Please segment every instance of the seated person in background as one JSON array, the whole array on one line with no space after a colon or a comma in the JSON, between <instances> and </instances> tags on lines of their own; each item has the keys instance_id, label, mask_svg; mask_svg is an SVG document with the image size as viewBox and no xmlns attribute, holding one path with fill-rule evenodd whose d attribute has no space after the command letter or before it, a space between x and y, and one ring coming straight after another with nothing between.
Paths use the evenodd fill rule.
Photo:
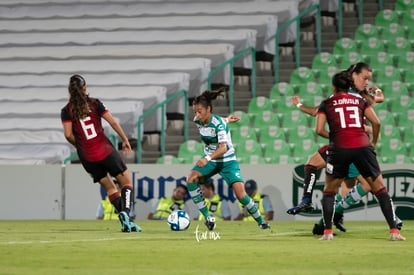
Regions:
<instances>
[{"instance_id":1,"label":"seated person in background","mask_svg":"<svg viewBox=\"0 0 414 275\"><path fill-rule=\"evenodd\" d=\"M273 220L274 212L272 204L270 198L266 195L261 195L257 190L257 182L251 179L245 182L245 188L246 192L253 200L257 206L261 214L267 222L268 221ZM241 204L239 204L240 214L233 220L255 221L247 211L247 209L243 208Z\"/></svg>"},{"instance_id":2,"label":"seated person in background","mask_svg":"<svg viewBox=\"0 0 414 275\"><path fill-rule=\"evenodd\" d=\"M118 214L115 208L111 202L110 201L106 191L104 187L100 185L100 194L102 199L98 206L96 214L96 219L99 220L118 220ZM131 208L129 212L129 217L131 221L135 219L135 209L134 204L135 206L134 194L133 189L130 194L131 206ZM118 190L118 192L122 192L121 191L118 181L114 178L112 179L116 186Z\"/></svg>"},{"instance_id":3,"label":"seated person in background","mask_svg":"<svg viewBox=\"0 0 414 275\"><path fill-rule=\"evenodd\" d=\"M180 184L174 188L172 196L168 198L163 197L158 200L154 201L152 209L147 218L150 220L166 220L171 213L176 210L180 210L184 209L185 204L184 200L187 194L187 188L184 184Z\"/></svg>"},{"instance_id":4,"label":"seated person in background","mask_svg":"<svg viewBox=\"0 0 414 275\"><path fill-rule=\"evenodd\" d=\"M228 203L226 200L222 200L220 196L215 193L215 188L212 177L200 183L200 188L203 195L208 210L211 216L218 220L231 220L231 211ZM203 217L198 210L197 215L194 219L197 220L204 220L204 215Z\"/></svg>"}]
</instances>

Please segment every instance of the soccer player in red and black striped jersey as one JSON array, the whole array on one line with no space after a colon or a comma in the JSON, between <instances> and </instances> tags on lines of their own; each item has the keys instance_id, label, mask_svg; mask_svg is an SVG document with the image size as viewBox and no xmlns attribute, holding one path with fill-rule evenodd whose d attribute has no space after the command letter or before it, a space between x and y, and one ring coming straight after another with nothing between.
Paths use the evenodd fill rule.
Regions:
<instances>
[{"instance_id":1,"label":"soccer player in red and black striped jersey","mask_svg":"<svg viewBox=\"0 0 414 275\"><path fill-rule=\"evenodd\" d=\"M65 137L67 141L76 147L79 158L84 168L93 178L93 182L99 182L105 189L111 202L119 214L119 218L122 232L141 231L141 228L130 220L128 214L131 208L132 201L131 196L133 186L131 176L125 164L120 155L106 136L103 129L101 119L105 119L121 138L123 150L128 153L131 149L128 139L119 123L113 117L110 112L100 100L88 96L86 82L82 76L78 75L73 75L70 79L68 89L70 97L68 102L61 111L61 118ZM115 177L121 187L121 192L119 193L116 186L110 177Z\"/></svg>"},{"instance_id":2,"label":"soccer player in red and black striped jersey","mask_svg":"<svg viewBox=\"0 0 414 275\"><path fill-rule=\"evenodd\" d=\"M334 75L332 82L334 91L334 95L323 101L320 105L317 115L317 121L315 130L317 134L330 140L326 169L326 180L323 193L322 204L325 227L324 234L319 240L333 240L332 220L334 212L335 196L342 182L347 177L349 166L352 162L364 178L369 184L380 205L383 214L390 228L390 240L405 240L396 226L391 199L384 184L381 172L374 149L379 137L380 129L380 122L373 109L359 94L350 94L349 90L353 82L349 72L344 71ZM371 122L372 128L372 141L364 128L364 117ZM324 128L327 123L329 126L329 132Z\"/></svg>"}]
</instances>

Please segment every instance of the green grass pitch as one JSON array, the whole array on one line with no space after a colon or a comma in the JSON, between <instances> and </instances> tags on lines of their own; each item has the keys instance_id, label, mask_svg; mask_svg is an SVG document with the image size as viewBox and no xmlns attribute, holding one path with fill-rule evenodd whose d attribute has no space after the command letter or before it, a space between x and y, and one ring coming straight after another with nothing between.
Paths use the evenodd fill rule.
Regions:
<instances>
[{"instance_id":1,"label":"green grass pitch","mask_svg":"<svg viewBox=\"0 0 414 275\"><path fill-rule=\"evenodd\" d=\"M0 221L0 274L212 274L381 274L414 274L414 221L405 221L404 227L401 233L408 239L404 242L392 242L388 240L389 234L385 221L371 222L346 221L347 233L338 232L333 241L318 241L318 237L311 234L313 222L294 221L286 222L273 221L271 230L261 231L254 222L218 222L214 235L209 233L202 222L193 221L189 229L182 232L171 232L164 221L137 221L144 232L122 233L118 221ZM198 234L195 233L198 225Z\"/></svg>"}]
</instances>

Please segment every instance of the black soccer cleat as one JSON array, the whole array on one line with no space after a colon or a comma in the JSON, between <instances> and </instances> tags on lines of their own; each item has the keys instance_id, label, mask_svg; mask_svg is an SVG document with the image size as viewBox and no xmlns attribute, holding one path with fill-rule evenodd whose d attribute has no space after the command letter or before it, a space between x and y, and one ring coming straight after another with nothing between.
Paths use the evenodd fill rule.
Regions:
<instances>
[{"instance_id":1,"label":"black soccer cleat","mask_svg":"<svg viewBox=\"0 0 414 275\"><path fill-rule=\"evenodd\" d=\"M343 216L343 214L341 213L335 213L333 218L333 222L337 229L338 229L343 232L346 232L346 228L343 223L344 223Z\"/></svg>"},{"instance_id":2,"label":"black soccer cleat","mask_svg":"<svg viewBox=\"0 0 414 275\"><path fill-rule=\"evenodd\" d=\"M270 225L266 222L262 222L264 223L259 224L259 228L263 230L270 229L271 229Z\"/></svg>"},{"instance_id":3,"label":"black soccer cleat","mask_svg":"<svg viewBox=\"0 0 414 275\"><path fill-rule=\"evenodd\" d=\"M315 223L312 231L313 235L323 235L324 231L324 226L317 223Z\"/></svg>"},{"instance_id":4,"label":"black soccer cleat","mask_svg":"<svg viewBox=\"0 0 414 275\"><path fill-rule=\"evenodd\" d=\"M211 231L215 229L216 227L215 218L211 216L210 216L206 218L204 224L205 222L205 224L208 229L209 230Z\"/></svg>"},{"instance_id":5,"label":"black soccer cleat","mask_svg":"<svg viewBox=\"0 0 414 275\"><path fill-rule=\"evenodd\" d=\"M308 212L306 213L312 212L314 208L313 209L312 203L306 203L302 201L300 204L294 207L287 210L287 213L291 215L295 215L304 212Z\"/></svg>"}]
</instances>

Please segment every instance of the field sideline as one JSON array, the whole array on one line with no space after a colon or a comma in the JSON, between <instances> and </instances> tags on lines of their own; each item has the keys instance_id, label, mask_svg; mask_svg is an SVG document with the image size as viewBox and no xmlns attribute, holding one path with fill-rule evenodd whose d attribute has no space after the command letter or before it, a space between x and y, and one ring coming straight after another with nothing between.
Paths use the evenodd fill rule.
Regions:
<instances>
[{"instance_id":1,"label":"field sideline","mask_svg":"<svg viewBox=\"0 0 414 275\"><path fill-rule=\"evenodd\" d=\"M219 222L214 234L207 232L201 222L193 221L190 228L183 232L171 232L164 221L137 221L144 231L139 233L121 233L118 221L0 221L0 274L257 274L413 274L414 262L414 221L405 221L402 233L408 240L404 242L392 242L388 240L389 235L385 221L371 222L346 222L348 233L338 232L333 241L319 241L311 232L313 222L284 222L271 221L272 231L260 231L254 222ZM195 233L198 225L198 234Z\"/></svg>"}]
</instances>

